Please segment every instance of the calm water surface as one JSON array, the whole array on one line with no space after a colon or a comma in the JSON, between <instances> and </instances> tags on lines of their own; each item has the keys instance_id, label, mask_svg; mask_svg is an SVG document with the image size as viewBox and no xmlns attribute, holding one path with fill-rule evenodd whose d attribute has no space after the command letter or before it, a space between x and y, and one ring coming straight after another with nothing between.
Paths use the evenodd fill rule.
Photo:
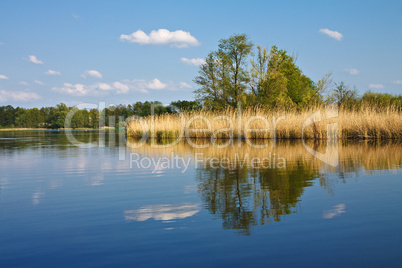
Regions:
<instances>
[{"instance_id":1,"label":"calm water surface","mask_svg":"<svg viewBox=\"0 0 402 268\"><path fill-rule=\"evenodd\" d=\"M285 142L262 149L253 149L245 143L221 150L213 146L196 150L186 142L167 149L156 149L147 144L135 149L119 145L117 136L106 133L101 145L90 148L79 148L70 143L63 132L53 131L31 132L0 132L0 267L230 267L248 266L265 267L402 267L402 144L393 142L374 143L367 142L340 144L338 157L339 166L332 167L312 157L300 143ZM75 132L77 140L98 145L100 138L97 131ZM265 160L258 164L251 163L254 157ZM321 145L311 144L317 151Z\"/></svg>"}]
</instances>

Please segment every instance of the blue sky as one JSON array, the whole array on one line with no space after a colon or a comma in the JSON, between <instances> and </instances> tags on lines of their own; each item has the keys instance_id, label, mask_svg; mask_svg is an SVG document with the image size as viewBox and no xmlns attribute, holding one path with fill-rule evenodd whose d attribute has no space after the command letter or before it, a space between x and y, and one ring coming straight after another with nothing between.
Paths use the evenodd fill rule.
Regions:
<instances>
[{"instance_id":1,"label":"blue sky","mask_svg":"<svg viewBox=\"0 0 402 268\"><path fill-rule=\"evenodd\" d=\"M216 50L219 39L226 38L235 33L246 33L254 43L268 48L273 45L298 55L297 63L306 75L316 81L331 71L335 82L343 81L350 86L356 86L360 92L371 90L377 92L402 93L402 1L233 1L2 1L0 11L0 104L27 107L53 106L58 103L63 102L70 106L84 102L95 103L103 100L108 104L126 104L149 100L159 100L165 103L181 99L191 100L196 86L192 81L197 74L199 62L211 51Z\"/></svg>"}]
</instances>

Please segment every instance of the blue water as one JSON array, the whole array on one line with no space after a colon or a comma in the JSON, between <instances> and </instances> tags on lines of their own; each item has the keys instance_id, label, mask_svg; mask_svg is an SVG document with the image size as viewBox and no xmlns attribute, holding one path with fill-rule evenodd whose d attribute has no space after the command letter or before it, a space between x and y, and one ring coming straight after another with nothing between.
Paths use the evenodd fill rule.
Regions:
<instances>
[{"instance_id":1,"label":"blue water","mask_svg":"<svg viewBox=\"0 0 402 268\"><path fill-rule=\"evenodd\" d=\"M113 141L113 134L106 134L105 147L80 148L71 144L62 132L37 131L33 132L0 132L0 267L240 267L244 266L269 267L400 267L402 259L402 161L400 144L362 144L344 145L342 151L363 151L363 155L341 154L339 168L328 168L325 163L310 164L313 160L302 153L300 158L282 154L287 161L285 168L211 168L194 164L195 151L183 145L180 150L171 149L167 154L173 153L190 161L189 169L177 168L130 167L130 153L157 159L160 155L146 148L128 149ZM97 132L76 132L77 140L97 144L99 137ZM293 144L280 145L283 150L292 152Z\"/></svg>"}]
</instances>

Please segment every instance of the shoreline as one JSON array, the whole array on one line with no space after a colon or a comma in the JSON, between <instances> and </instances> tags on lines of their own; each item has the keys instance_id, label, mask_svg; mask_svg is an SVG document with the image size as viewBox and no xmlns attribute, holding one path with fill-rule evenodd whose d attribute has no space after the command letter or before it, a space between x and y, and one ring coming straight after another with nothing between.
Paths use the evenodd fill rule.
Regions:
<instances>
[{"instance_id":1,"label":"shoreline","mask_svg":"<svg viewBox=\"0 0 402 268\"><path fill-rule=\"evenodd\" d=\"M6 132L4 131L59 131L68 130L79 131L77 130L86 131L105 130L116 129L113 127L105 127L103 128L98 128L94 129L90 128L78 128L70 129L60 128L56 129L40 128L8 128L0 129L0 133L2 131Z\"/></svg>"},{"instance_id":2,"label":"shoreline","mask_svg":"<svg viewBox=\"0 0 402 268\"><path fill-rule=\"evenodd\" d=\"M383 140L402 141L402 137L391 137L359 136L354 136L333 138L319 137L278 137L274 138L270 137L265 138L257 137L247 137L243 136L237 137L235 136L231 138L229 137L220 137L212 138L212 136L197 137L187 136L180 136L172 137L169 135L165 135L161 133L156 133L156 135L151 135L147 134L148 136L146 140L153 139L160 141L171 141L179 139L202 140L210 140L229 141L229 140L233 141L242 140L240 141L253 140L267 141L270 140L281 140L286 141L284 140L295 141L299 140L320 141L335 141L340 140L338 141L345 140L343 141L349 140L349 141L353 140L357 141L372 140ZM143 135L134 134L130 135L126 136L136 140L141 140Z\"/></svg>"}]
</instances>

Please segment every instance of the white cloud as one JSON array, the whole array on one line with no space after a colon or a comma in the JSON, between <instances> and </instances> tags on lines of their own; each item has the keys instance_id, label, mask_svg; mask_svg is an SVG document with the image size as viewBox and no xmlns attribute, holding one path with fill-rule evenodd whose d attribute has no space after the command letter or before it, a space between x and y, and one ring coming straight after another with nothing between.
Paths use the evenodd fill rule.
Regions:
<instances>
[{"instance_id":1,"label":"white cloud","mask_svg":"<svg viewBox=\"0 0 402 268\"><path fill-rule=\"evenodd\" d=\"M86 96L103 95L112 92L119 94L126 94L132 92L149 93L149 90L159 90L163 89L170 90L177 90L177 84L172 84L168 85L155 78L154 80L148 81L140 79L129 80L117 81L110 83L98 83L87 85L82 84L78 84L64 83L63 87L53 87L52 90L62 93L75 96Z\"/></svg>"},{"instance_id":2,"label":"white cloud","mask_svg":"<svg viewBox=\"0 0 402 268\"><path fill-rule=\"evenodd\" d=\"M361 72L356 69L352 68L350 69L345 69L345 71L349 73L351 75L357 75Z\"/></svg>"},{"instance_id":3,"label":"white cloud","mask_svg":"<svg viewBox=\"0 0 402 268\"><path fill-rule=\"evenodd\" d=\"M29 101L36 100L40 99L40 96L37 94L33 92L23 91L12 91L0 90L0 102L4 102L13 100L14 101L20 101L25 102Z\"/></svg>"},{"instance_id":4,"label":"white cloud","mask_svg":"<svg viewBox=\"0 0 402 268\"><path fill-rule=\"evenodd\" d=\"M130 91L145 93L149 93L151 89L152 90L159 90L163 89L170 90L175 90L173 89L175 88L171 87L168 88L168 84L166 84L155 78L155 79L148 81L143 79L125 80L121 81L130 88Z\"/></svg>"},{"instance_id":5,"label":"white cloud","mask_svg":"<svg viewBox=\"0 0 402 268\"><path fill-rule=\"evenodd\" d=\"M184 58L179 59L184 63L190 65L194 65L198 66L204 64L205 62L205 60L201 58L194 58L192 59Z\"/></svg>"},{"instance_id":6,"label":"white cloud","mask_svg":"<svg viewBox=\"0 0 402 268\"><path fill-rule=\"evenodd\" d=\"M159 80L155 78L155 79L148 83L147 87L150 89L159 90L164 89L167 85L163 83Z\"/></svg>"},{"instance_id":7,"label":"white cloud","mask_svg":"<svg viewBox=\"0 0 402 268\"><path fill-rule=\"evenodd\" d=\"M0 45L4 45L4 42L0 42Z\"/></svg>"},{"instance_id":8,"label":"white cloud","mask_svg":"<svg viewBox=\"0 0 402 268\"><path fill-rule=\"evenodd\" d=\"M397 80L395 81L391 82L394 84L402 84L402 80Z\"/></svg>"},{"instance_id":9,"label":"white cloud","mask_svg":"<svg viewBox=\"0 0 402 268\"><path fill-rule=\"evenodd\" d=\"M113 85L114 88L117 89L117 93L121 93L124 94L129 92L130 88L129 86L120 82L114 82Z\"/></svg>"},{"instance_id":10,"label":"white cloud","mask_svg":"<svg viewBox=\"0 0 402 268\"><path fill-rule=\"evenodd\" d=\"M89 77L88 76L97 78L101 79L102 78L102 74L99 72L95 70L88 70L90 71L86 71L80 76L84 78L85 78Z\"/></svg>"},{"instance_id":11,"label":"white cloud","mask_svg":"<svg viewBox=\"0 0 402 268\"><path fill-rule=\"evenodd\" d=\"M90 91L88 87L82 84L75 84L75 85L68 83L64 83L64 87L60 88L55 87L51 88L56 91L70 95L77 96L83 96L88 95L88 94Z\"/></svg>"},{"instance_id":12,"label":"white cloud","mask_svg":"<svg viewBox=\"0 0 402 268\"><path fill-rule=\"evenodd\" d=\"M369 88L376 89L381 89L385 87L381 84L371 84L370 83Z\"/></svg>"},{"instance_id":13,"label":"white cloud","mask_svg":"<svg viewBox=\"0 0 402 268\"><path fill-rule=\"evenodd\" d=\"M29 55L29 61L36 64L43 64L43 61L39 60L36 56L33 55Z\"/></svg>"},{"instance_id":14,"label":"white cloud","mask_svg":"<svg viewBox=\"0 0 402 268\"><path fill-rule=\"evenodd\" d=\"M60 75L62 74L58 71L50 70L50 69L46 72L45 73L45 74L50 75Z\"/></svg>"},{"instance_id":15,"label":"white cloud","mask_svg":"<svg viewBox=\"0 0 402 268\"><path fill-rule=\"evenodd\" d=\"M20 81L19 84L21 85L28 86L29 84L25 81Z\"/></svg>"},{"instance_id":16,"label":"white cloud","mask_svg":"<svg viewBox=\"0 0 402 268\"><path fill-rule=\"evenodd\" d=\"M334 208L330 210L324 211L323 214L323 218L328 219L330 219L341 214L346 212L345 209L346 209L346 205L344 204L340 204L335 206L334 207Z\"/></svg>"},{"instance_id":17,"label":"white cloud","mask_svg":"<svg viewBox=\"0 0 402 268\"><path fill-rule=\"evenodd\" d=\"M34 80L34 83L38 85L44 85L44 83L42 81L38 80Z\"/></svg>"},{"instance_id":18,"label":"white cloud","mask_svg":"<svg viewBox=\"0 0 402 268\"><path fill-rule=\"evenodd\" d=\"M98 84L97 84L99 89L107 91L107 90L111 90L114 88L109 85L110 84L104 83L100 83Z\"/></svg>"},{"instance_id":19,"label":"white cloud","mask_svg":"<svg viewBox=\"0 0 402 268\"><path fill-rule=\"evenodd\" d=\"M4 75L0 75L0 80L5 80L10 79L8 77Z\"/></svg>"},{"instance_id":20,"label":"white cloud","mask_svg":"<svg viewBox=\"0 0 402 268\"><path fill-rule=\"evenodd\" d=\"M330 37L335 39L336 40L341 41L343 37L344 36L340 33L339 32L330 30L326 28L322 29L320 29L319 32L327 35Z\"/></svg>"},{"instance_id":21,"label":"white cloud","mask_svg":"<svg viewBox=\"0 0 402 268\"><path fill-rule=\"evenodd\" d=\"M186 32L181 30L171 32L165 29L157 29L159 30L154 30L148 35L144 32L142 30L138 30L129 35L124 34L120 35L120 41L127 41L132 43L145 44L170 45L179 48L185 48L189 46L196 46L200 45L196 38L191 35L190 32Z\"/></svg>"},{"instance_id":22,"label":"white cloud","mask_svg":"<svg viewBox=\"0 0 402 268\"><path fill-rule=\"evenodd\" d=\"M73 12L72 17L76 19L80 18L80 16L76 14L74 14Z\"/></svg>"},{"instance_id":23,"label":"white cloud","mask_svg":"<svg viewBox=\"0 0 402 268\"><path fill-rule=\"evenodd\" d=\"M180 82L179 84L179 88L183 89L187 89L185 88L190 89L192 88L192 86L184 82Z\"/></svg>"}]
</instances>

